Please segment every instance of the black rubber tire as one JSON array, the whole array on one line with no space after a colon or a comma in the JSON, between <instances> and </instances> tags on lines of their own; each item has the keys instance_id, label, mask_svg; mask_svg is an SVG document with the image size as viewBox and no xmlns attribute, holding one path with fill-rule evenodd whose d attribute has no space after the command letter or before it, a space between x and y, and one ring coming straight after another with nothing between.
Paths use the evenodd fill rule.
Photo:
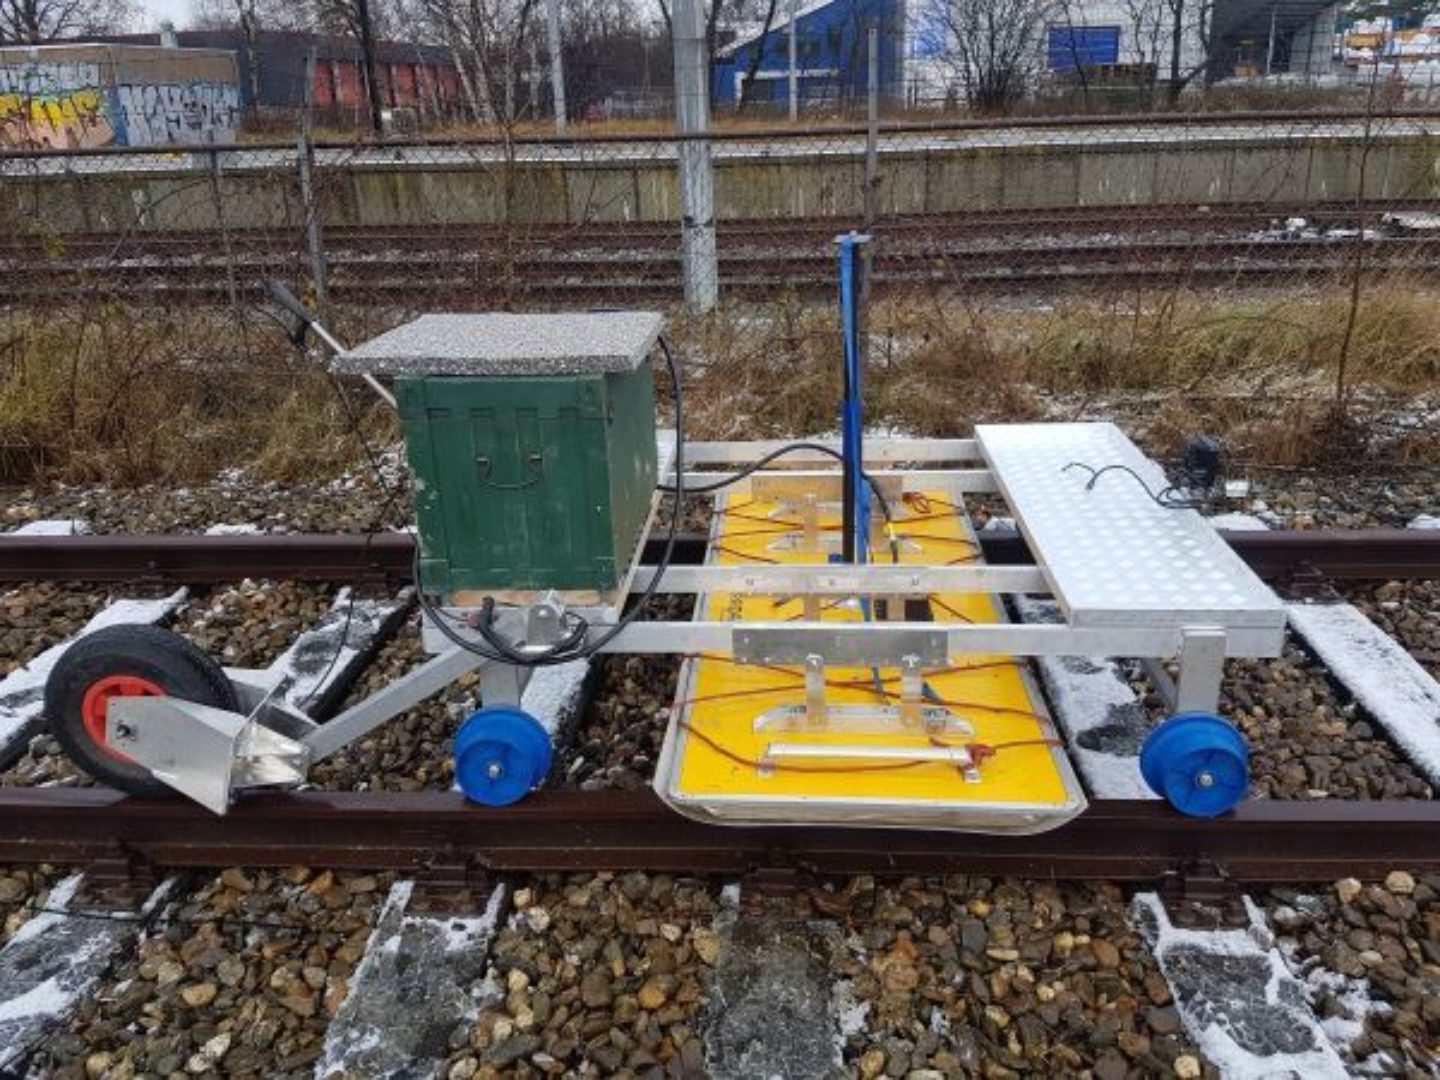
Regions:
<instances>
[{"instance_id":1,"label":"black rubber tire","mask_svg":"<svg viewBox=\"0 0 1440 1080\"><path fill-rule=\"evenodd\" d=\"M87 691L100 679L115 675L130 675L150 680L171 695L197 703L238 712L236 692L218 663L188 640L168 630L142 624L110 626L83 637L65 651L50 673L45 686L44 713L51 733L75 764L100 782L135 796L152 797L171 795L174 791L140 766L115 759L92 739L84 724L82 708Z\"/></svg>"}]
</instances>

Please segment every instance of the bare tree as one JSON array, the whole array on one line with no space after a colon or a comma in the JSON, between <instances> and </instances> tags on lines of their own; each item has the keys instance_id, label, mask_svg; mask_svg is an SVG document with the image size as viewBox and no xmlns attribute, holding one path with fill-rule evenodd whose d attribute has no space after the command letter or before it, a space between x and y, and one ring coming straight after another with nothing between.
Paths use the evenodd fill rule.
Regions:
<instances>
[{"instance_id":1,"label":"bare tree","mask_svg":"<svg viewBox=\"0 0 1440 1080\"><path fill-rule=\"evenodd\" d=\"M736 111L744 111L753 95L756 78L764 58L765 50L770 43L769 38L777 8L778 0L768 0L763 21L758 40L741 85L741 91Z\"/></svg>"},{"instance_id":2,"label":"bare tree","mask_svg":"<svg viewBox=\"0 0 1440 1080\"><path fill-rule=\"evenodd\" d=\"M23 45L40 44L67 37L122 32L127 29L135 13L135 7L131 0L0 0L0 45Z\"/></svg>"},{"instance_id":3,"label":"bare tree","mask_svg":"<svg viewBox=\"0 0 1440 1080\"><path fill-rule=\"evenodd\" d=\"M425 33L450 48L478 121L510 123L516 119L515 90L528 43L537 33L534 23L536 0L416 0L416 16Z\"/></svg>"},{"instance_id":4,"label":"bare tree","mask_svg":"<svg viewBox=\"0 0 1440 1080\"><path fill-rule=\"evenodd\" d=\"M1164 14L1168 17L1170 41L1167 97L1172 105L1176 103L1184 89L1192 80L1206 71L1210 65L1212 0L1162 0ZM1191 56L1187 64L1186 45L1187 37L1198 45L1198 56Z\"/></svg>"},{"instance_id":5,"label":"bare tree","mask_svg":"<svg viewBox=\"0 0 1440 1080\"><path fill-rule=\"evenodd\" d=\"M317 28L334 33L348 34L359 43L362 56L362 66L372 129L377 136L382 132L382 102L376 62L376 40L388 34L392 28L392 7L381 0L311 0L312 10Z\"/></svg>"},{"instance_id":6,"label":"bare tree","mask_svg":"<svg viewBox=\"0 0 1440 1080\"><path fill-rule=\"evenodd\" d=\"M1047 23L1058 13L1058 0L925 0L920 16L929 33L943 35L949 65L971 108L984 112L1003 112L1024 96L1041 64Z\"/></svg>"}]
</instances>

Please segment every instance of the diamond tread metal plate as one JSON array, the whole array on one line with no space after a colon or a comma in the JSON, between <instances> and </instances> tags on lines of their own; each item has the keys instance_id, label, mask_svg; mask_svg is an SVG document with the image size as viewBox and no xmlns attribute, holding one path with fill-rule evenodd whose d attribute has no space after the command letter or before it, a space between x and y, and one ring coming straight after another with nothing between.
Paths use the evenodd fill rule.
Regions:
<instances>
[{"instance_id":1,"label":"diamond tread metal plate","mask_svg":"<svg viewBox=\"0 0 1440 1080\"><path fill-rule=\"evenodd\" d=\"M1210 627L1284 629L1285 612L1277 596L1247 567L1197 511L1162 508L1134 477L1118 469L1104 474L1089 491L1090 470L1065 467L1076 462L1097 470L1113 464L1129 467L1157 494L1168 482L1161 471L1112 423L977 425L979 447L1070 624L1077 627Z\"/></svg>"}]
</instances>

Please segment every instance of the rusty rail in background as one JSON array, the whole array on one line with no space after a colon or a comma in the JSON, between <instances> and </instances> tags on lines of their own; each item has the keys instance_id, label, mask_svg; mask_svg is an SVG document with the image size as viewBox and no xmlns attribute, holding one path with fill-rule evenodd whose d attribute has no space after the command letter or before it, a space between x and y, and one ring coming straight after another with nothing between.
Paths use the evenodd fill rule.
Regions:
<instances>
[{"instance_id":1,"label":"rusty rail in background","mask_svg":"<svg viewBox=\"0 0 1440 1080\"><path fill-rule=\"evenodd\" d=\"M228 865L304 865L423 872L438 860L469 865L471 873L624 870L740 875L759 869L792 869L824 874L912 874L975 873L1051 878L1152 882L1211 864L1236 884L1380 877L1399 866L1414 872L1440 871L1440 802L1250 802L1221 819L1184 818L1160 801L1100 801L1067 826L1035 836L994 836L914 830L711 826L685 818L665 806L652 791L541 791L504 810L475 806L452 792L266 794L243 798L223 819L185 801L139 801L99 788L0 789L0 862L111 863L118 859L159 869Z\"/></svg>"},{"instance_id":2,"label":"rusty rail in background","mask_svg":"<svg viewBox=\"0 0 1440 1080\"><path fill-rule=\"evenodd\" d=\"M214 536L184 534L64 536L0 536L0 581L152 582L167 584L212 584L255 578L399 584L411 581L413 546L408 534L384 533L369 537L359 534L289 534ZM1275 581L1309 573L1337 579L1440 578L1440 530L1357 529L1300 531L1222 531L1223 538L1261 577ZM1032 560L1023 539L1013 532L997 531L979 535L986 559L997 564L1015 564ZM678 542L675 562L695 565L704 559L705 538L691 533ZM646 561L658 559L659 547L653 540Z\"/></svg>"}]
</instances>

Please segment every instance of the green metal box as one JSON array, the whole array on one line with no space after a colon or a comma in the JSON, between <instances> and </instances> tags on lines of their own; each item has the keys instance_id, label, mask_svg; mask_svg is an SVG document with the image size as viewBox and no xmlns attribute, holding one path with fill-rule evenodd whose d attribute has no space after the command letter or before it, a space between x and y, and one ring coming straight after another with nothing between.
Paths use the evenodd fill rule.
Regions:
<instances>
[{"instance_id":1,"label":"green metal box","mask_svg":"<svg viewBox=\"0 0 1440 1080\"><path fill-rule=\"evenodd\" d=\"M650 350L661 328L661 317L646 312L549 316L503 315L427 316L341 356L337 369L393 375L411 472L421 544L421 574L425 588L461 605L476 602L479 596L553 589L602 599L622 582L649 517L657 478L655 406Z\"/></svg>"}]
</instances>

